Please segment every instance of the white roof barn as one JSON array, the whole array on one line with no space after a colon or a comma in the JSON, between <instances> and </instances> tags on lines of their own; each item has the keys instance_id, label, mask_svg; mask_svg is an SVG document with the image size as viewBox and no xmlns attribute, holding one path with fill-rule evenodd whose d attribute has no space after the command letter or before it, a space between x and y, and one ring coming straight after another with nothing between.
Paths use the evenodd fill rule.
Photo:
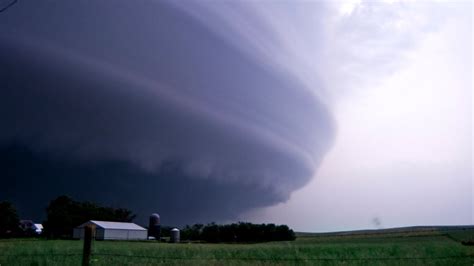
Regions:
<instances>
[{"instance_id":1,"label":"white roof barn","mask_svg":"<svg viewBox=\"0 0 474 266\"><path fill-rule=\"evenodd\" d=\"M95 239L100 240L143 240L147 239L147 229L133 223L118 222L100 221L91 220L73 229L73 238L78 239L84 238L84 227L88 225L95 225L96 229L95 234Z\"/></svg>"},{"instance_id":2,"label":"white roof barn","mask_svg":"<svg viewBox=\"0 0 474 266\"><path fill-rule=\"evenodd\" d=\"M43 228L42 224L34 223L33 221L29 220L20 220L19 225L20 229L21 229L25 232L31 230L35 232L37 234L41 234L43 229Z\"/></svg>"}]
</instances>

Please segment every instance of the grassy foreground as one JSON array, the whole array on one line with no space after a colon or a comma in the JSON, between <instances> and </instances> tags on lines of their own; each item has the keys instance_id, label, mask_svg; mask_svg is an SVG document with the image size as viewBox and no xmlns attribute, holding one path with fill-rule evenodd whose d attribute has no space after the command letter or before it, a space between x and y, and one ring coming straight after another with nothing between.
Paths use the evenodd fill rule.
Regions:
<instances>
[{"instance_id":1,"label":"grassy foreground","mask_svg":"<svg viewBox=\"0 0 474 266\"><path fill-rule=\"evenodd\" d=\"M291 265L299 264L314 265L474 265L474 246L463 246L460 241L474 237L474 230L450 231L449 232L429 231L366 235L343 235L300 234L296 241L288 242L275 242L256 244L208 244L188 243L174 244L149 242L97 241L93 242L93 253L91 265L154 265L158 264L177 265ZM82 241L76 240L49 240L16 239L12 240L0 240L0 265L80 265L82 256Z\"/></svg>"}]
</instances>

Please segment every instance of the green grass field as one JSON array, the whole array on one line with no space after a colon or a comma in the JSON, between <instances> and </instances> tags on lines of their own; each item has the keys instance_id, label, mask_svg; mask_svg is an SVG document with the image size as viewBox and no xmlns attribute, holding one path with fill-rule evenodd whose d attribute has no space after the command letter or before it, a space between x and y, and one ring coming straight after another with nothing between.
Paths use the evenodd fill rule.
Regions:
<instances>
[{"instance_id":1,"label":"green grass field","mask_svg":"<svg viewBox=\"0 0 474 266\"><path fill-rule=\"evenodd\" d=\"M175 265L291 265L299 264L314 265L474 265L474 246L464 246L459 242L474 237L474 230L463 230L446 232L435 231L361 235L348 235L344 236L313 234L300 234L296 241L288 242L275 242L256 244L214 244L184 243L176 244L149 242L97 241L93 242L93 252L91 265L154 265L158 264ZM13 240L0 240L0 265L81 265L82 249L83 242L78 240L51 240L15 239Z\"/></svg>"}]
</instances>

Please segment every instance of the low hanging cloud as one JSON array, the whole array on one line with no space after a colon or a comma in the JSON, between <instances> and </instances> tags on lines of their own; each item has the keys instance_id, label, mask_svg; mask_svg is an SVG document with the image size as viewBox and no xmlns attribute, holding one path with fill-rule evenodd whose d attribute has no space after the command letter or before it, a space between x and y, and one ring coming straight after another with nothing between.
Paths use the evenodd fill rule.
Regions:
<instances>
[{"instance_id":1,"label":"low hanging cloud","mask_svg":"<svg viewBox=\"0 0 474 266\"><path fill-rule=\"evenodd\" d=\"M260 59L243 52L190 15L164 1L156 2L105 1L95 2L53 1L40 3L26 1L0 16L0 28L5 34L0 35L0 175L2 179L0 198L14 201L23 215L38 218L49 200L61 194L67 194L79 199L95 200L104 204L131 208L144 220L150 212L160 212L164 223L184 223L231 219L247 209L272 205L287 200L291 192L305 185L314 174L333 138L334 128L330 113L323 102L291 75L266 67Z\"/></svg>"}]
</instances>

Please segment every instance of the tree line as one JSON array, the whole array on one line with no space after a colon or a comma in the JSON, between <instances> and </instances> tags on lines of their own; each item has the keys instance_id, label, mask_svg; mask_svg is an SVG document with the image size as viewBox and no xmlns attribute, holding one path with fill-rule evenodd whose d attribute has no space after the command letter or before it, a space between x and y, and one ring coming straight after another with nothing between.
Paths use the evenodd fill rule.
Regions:
<instances>
[{"instance_id":1,"label":"tree line","mask_svg":"<svg viewBox=\"0 0 474 266\"><path fill-rule=\"evenodd\" d=\"M132 222L136 216L130 210L123 208L104 207L92 202L86 201L82 202L76 201L67 196L61 196L50 202L46 209L47 219L43 224L45 236L55 238L70 238L73 228L90 220L95 220L119 222Z\"/></svg>"},{"instance_id":2,"label":"tree line","mask_svg":"<svg viewBox=\"0 0 474 266\"><path fill-rule=\"evenodd\" d=\"M50 202L46 209L47 218L43 223L44 228L42 236L48 238L71 238L73 229L74 228L90 220L112 221L119 222L132 222L136 215L129 210L124 208L120 208L104 207L92 202L86 201L77 201L67 196L60 196ZM255 224L243 222L222 225L216 224L217 223L188 225L181 230L181 239L187 241L200 241L212 243L244 243L274 241L290 241L295 239L295 232L285 225L265 224ZM19 224L20 221L16 210L11 202L0 202L0 238L11 237L34 236L35 232L28 232L20 229ZM173 227L165 226L161 226L161 236L166 237L170 237L170 231Z\"/></svg>"},{"instance_id":3,"label":"tree line","mask_svg":"<svg viewBox=\"0 0 474 266\"><path fill-rule=\"evenodd\" d=\"M286 225L264 224L256 224L243 222L221 225L213 223L207 225L199 224L184 227L181 231L181 239L193 241L203 241L211 243L219 243L223 242L228 243L249 243L256 242L279 241L290 241L295 240L295 233Z\"/></svg>"},{"instance_id":4,"label":"tree line","mask_svg":"<svg viewBox=\"0 0 474 266\"><path fill-rule=\"evenodd\" d=\"M0 238L10 237L17 236L20 234L19 222L19 218L16 209L11 202L3 201L1 202L0 203Z\"/></svg>"},{"instance_id":5,"label":"tree line","mask_svg":"<svg viewBox=\"0 0 474 266\"><path fill-rule=\"evenodd\" d=\"M46 209L47 219L43 223L44 228L42 236L49 238L70 238L73 230L73 228L90 220L96 220L122 222L131 222L136 216L130 210L123 208L104 207L92 202L87 201L79 202L67 196L60 196L50 202ZM0 238L11 237L18 237L35 235L31 232L22 231L19 226L20 221L15 206L10 202L4 201L0 203Z\"/></svg>"}]
</instances>

